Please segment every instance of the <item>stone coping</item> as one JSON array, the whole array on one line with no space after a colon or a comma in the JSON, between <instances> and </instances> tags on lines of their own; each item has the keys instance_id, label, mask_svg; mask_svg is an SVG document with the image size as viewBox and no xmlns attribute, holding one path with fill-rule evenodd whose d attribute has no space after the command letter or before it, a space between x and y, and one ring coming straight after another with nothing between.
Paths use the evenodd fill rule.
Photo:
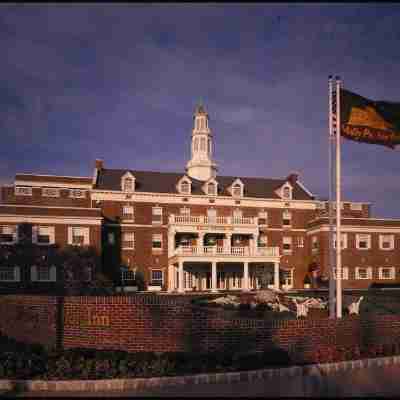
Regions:
<instances>
[{"instance_id":1,"label":"stone coping","mask_svg":"<svg viewBox=\"0 0 400 400\"><path fill-rule=\"evenodd\" d=\"M400 364L400 356L390 356L333 363L317 364L279 368L261 369L257 370L221 373L200 374L183 376L164 377L117 379L95 380L66 380L62 381L52 380L48 381L32 380L0 380L0 391L11 391L15 390L28 392L53 391L86 391L90 392L114 390L136 390L151 389L169 386L183 385L223 383L244 382L250 382L259 379L273 379L276 377L284 377L309 376L322 377L336 372L369 367Z\"/></svg>"}]
</instances>

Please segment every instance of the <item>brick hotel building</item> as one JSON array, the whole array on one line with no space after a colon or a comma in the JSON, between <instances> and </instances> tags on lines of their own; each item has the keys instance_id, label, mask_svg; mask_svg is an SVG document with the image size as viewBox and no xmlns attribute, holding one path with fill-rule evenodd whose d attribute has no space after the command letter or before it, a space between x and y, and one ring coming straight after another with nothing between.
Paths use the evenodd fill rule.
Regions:
<instances>
[{"instance_id":1,"label":"brick hotel building","mask_svg":"<svg viewBox=\"0 0 400 400\"><path fill-rule=\"evenodd\" d=\"M213 157L213 141L207 112L200 105L195 112L191 143L191 157L183 173L154 172L107 168L101 159L96 161L93 177L75 177L33 174L16 174L14 184L3 186L0 208L0 244L13 246L19 239L18 226L25 222L32 226L32 242L41 246L54 245L92 245L102 254L103 270L117 282L121 275L128 282L140 271L144 276L147 290L160 290L184 292L194 290L251 290L259 287L259 270L268 269L271 287L287 289L304 287L305 277L317 273L311 271L310 265L318 266L317 272L324 278L328 275L328 240L329 228L326 202L318 200L293 173L282 179L256 178L233 176L219 176ZM367 288L373 283L400 283L400 220L371 218L370 203L344 202L342 206L343 288ZM0 281L1 285L16 284L20 281L20 266L4 264L0 266ZM31 280L39 283L57 281L57 269L50 266L31 269Z\"/></svg>"}]
</instances>

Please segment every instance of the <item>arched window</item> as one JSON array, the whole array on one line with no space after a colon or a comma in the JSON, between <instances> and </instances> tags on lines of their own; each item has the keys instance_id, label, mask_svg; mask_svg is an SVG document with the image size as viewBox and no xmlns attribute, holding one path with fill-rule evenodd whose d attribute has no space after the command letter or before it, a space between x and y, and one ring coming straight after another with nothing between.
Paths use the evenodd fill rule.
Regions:
<instances>
[{"instance_id":1,"label":"arched window","mask_svg":"<svg viewBox=\"0 0 400 400\"><path fill-rule=\"evenodd\" d=\"M291 191L290 187L286 186L283 189L283 198L286 199L291 199Z\"/></svg>"},{"instance_id":2,"label":"arched window","mask_svg":"<svg viewBox=\"0 0 400 400\"><path fill-rule=\"evenodd\" d=\"M232 188L232 195L236 197L240 197L241 195L241 186L239 184L235 184Z\"/></svg>"},{"instance_id":3,"label":"arched window","mask_svg":"<svg viewBox=\"0 0 400 400\"><path fill-rule=\"evenodd\" d=\"M190 183L186 181L182 182L181 183L181 193L185 193L186 194L190 193Z\"/></svg>"},{"instance_id":4,"label":"arched window","mask_svg":"<svg viewBox=\"0 0 400 400\"><path fill-rule=\"evenodd\" d=\"M215 183L211 182L208 185L208 195L215 195L216 193L216 187Z\"/></svg>"},{"instance_id":5,"label":"arched window","mask_svg":"<svg viewBox=\"0 0 400 400\"><path fill-rule=\"evenodd\" d=\"M124 184L123 189L125 192L129 192L133 191L133 182L132 178L126 177L124 180Z\"/></svg>"}]
</instances>

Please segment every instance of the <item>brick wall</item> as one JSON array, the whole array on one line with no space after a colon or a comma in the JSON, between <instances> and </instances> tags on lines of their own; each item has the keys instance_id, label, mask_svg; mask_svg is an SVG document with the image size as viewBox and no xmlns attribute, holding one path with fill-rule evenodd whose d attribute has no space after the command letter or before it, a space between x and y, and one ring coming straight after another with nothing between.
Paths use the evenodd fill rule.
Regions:
<instances>
[{"instance_id":1,"label":"brick wall","mask_svg":"<svg viewBox=\"0 0 400 400\"><path fill-rule=\"evenodd\" d=\"M236 318L228 318L218 309L205 310L204 308L191 306L189 296L159 296L149 295L101 297L70 297L60 298L40 296L0 296L0 330L7 335L22 341L53 345L58 341L66 348L83 347L132 351L158 351L210 352L235 349L244 351L261 350L280 348L284 350L299 362L315 362L315 350L336 347L366 346L395 343L400 334L400 317L392 315L375 315L362 318L356 317L346 317L341 320L311 319L267 322L263 320Z\"/></svg>"}]
</instances>

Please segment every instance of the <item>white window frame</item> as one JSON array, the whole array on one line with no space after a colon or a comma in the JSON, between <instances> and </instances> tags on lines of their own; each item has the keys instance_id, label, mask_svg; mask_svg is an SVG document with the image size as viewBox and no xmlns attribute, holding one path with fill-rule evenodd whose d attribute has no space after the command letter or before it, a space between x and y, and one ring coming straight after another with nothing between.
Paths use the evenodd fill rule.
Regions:
<instances>
[{"instance_id":1,"label":"white window frame","mask_svg":"<svg viewBox=\"0 0 400 400\"><path fill-rule=\"evenodd\" d=\"M356 234L356 248L359 250L367 250L371 249L371 234ZM359 245L362 240L360 240L364 237L368 237L367 243L367 247L365 248L360 247Z\"/></svg>"},{"instance_id":2,"label":"white window frame","mask_svg":"<svg viewBox=\"0 0 400 400\"><path fill-rule=\"evenodd\" d=\"M355 279L358 280L365 280L372 279L372 267L356 267L355 270ZM361 275L360 277L360 270L366 270L366 276L362 277Z\"/></svg>"},{"instance_id":3,"label":"white window frame","mask_svg":"<svg viewBox=\"0 0 400 400\"><path fill-rule=\"evenodd\" d=\"M259 211L258 216L258 223L259 225L268 226L268 212L266 211ZM260 220L265 220L265 223L260 223Z\"/></svg>"},{"instance_id":4,"label":"white window frame","mask_svg":"<svg viewBox=\"0 0 400 400\"><path fill-rule=\"evenodd\" d=\"M53 266L46 266L48 265L42 266L38 266L35 265L31 266L31 281L34 282L56 282L56 268L53 264ZM43 271L43 269L47 269L48 271L48 279L41 279L39 268Z\"/></svg>"},{"instance_id":5,"label":"white window frame","mask_svg":"<svg viewBox=\"0 0 400 400\"><path fill-rule=\"evenodd\" d=\"M282 186L281 191L281 198L284 200L292 200L293 196L293 189L290 185L286 183L286 184ZM289 192L289 195L287 196L285 196L285 189L287 190L288 188Z\"/></svg>"},{"instance_id":6,"label":"white window frame","mask_svg":"<svg viewBox=\"0 0 400 400\"><path fill-rule=\"evenodd\" d=\"M73 189L69 189L69 197L72 198L78 199L82 199L86 198L86 191L85 189L75 188Z\"/></svg>"},{"instance_id":7,"label":"white window frame","mask_svg":"<svg viewBox=\"0 0 400 400\"><path fill-rule=\"evenodd\" d=\"M395 268L393 267L379 267L379 279L382 280L391 280L395 279ZM389 270L389 277L385 277L384 274L384 270Z\"/></svg>"},{"instance_id":8,"label":"white window frame","mask_svg":"<svg viewBox=\"0 0 400 400\"><path fill-rule=\"evenodd\" d=\"M151 286L160 286L162 287L164 283L164 271L161 269L151 269L151 278L150 280ZM156 272L160 272L161 274L161 279L154 279L153 277L153 273Z\"/></svg>"},{"instance_id":9,"label":"white window frame","mask_svg":"<svg viewBox=\"0 0 400 400\"><path fill-rule=\"evenodd\" d=\"M121 281L124 282L135 281L136 279L136 268L132 269L134 270L127 269L129 270L121 270Z\"/></svg>"},{"instance_id":10,"label":"white window frame","mask_svg":"<svg viewBox=\"0 0 400 400\"><path fill-rule=\"evenodd\" d=\"M26 186L15 186L14 192L16 196L32 196L32 187Z\"/></svg>"},{"instance_id":11,"label":"white window frame","mask_svg":"<svg viewBox=\"0 0 400 400\"><path fill-rule=\"evenodd\" d=\"M163 250L163 237L162 233L154 233L156 234L152 234L152 251L155 252L162 252ZM159 247L154 247L154 243L159 243L162 245Z\"/></svg>"},{"instance_id":12,"label":"white window frame","mask_svg":"<svg viewBox=\"0 0 400 400\"><path fill-rule=\"evenodd\" d=\"M18 225L0 225L0 235L12 235L12 241L2 241L0 236L0 244L3 245L12 245L17 243L18 241ZM5 232L10 232L8 233L3 233Z\"/></svg>"},{"instance_id":13,"label":"white window frame","mask_svg":"<svg viewBox=\"0 0 400 400\"><path fill-rule=\"evenodd\" d=\"M130 221L134 221L134 206L132 205L124 204L122 208L122 216L124 220ZM129 208L132 212L127 213L126 211L128 210Z\"/></svg>"},{"instance_id":14,"label":"white window frame","mask_svg":"<svg viewBox=\"0 0 400 400\"><path fill-rule=\"evenodd\" d=\"M297 247L302 248L304 248L304 236L297 236Z\"/></svg>"},{"instance_id":15,"label":"white window frame","mask_svg":"<svg viewBox=\"0 0 400 400\"><path fill-rule=\"evenodd\" d=\"M20 280L20 268L17 266L11 267L13 266L7 266L4 265L0 266L0 282L19 282ZM12 279L8 279L8 275L12 275Z\"/></svg>"},{"instance_id":16,"label":"white window frame","mask_svg":"<svg viewBox=\"0 0 400 400\"><path fill-rule=\"evenodd\" d=\"M135 232L131 231L124 231L126 232L122 232L122 246L123 250L133 250L135 247ZM127 235L131 235L131 240L126 240Z\"/></svg>"},{"instance_id":17,"label":"white window frame","mask_svg":"<svg viewBox=\"0 0 400 400\"><path fill-rule=\"evenodd\" d=\"M244 186L243 182L239 179L236 179L232 184L230 188L230 190L232 197L238 198L244 196ZM240 194L237 193L236 194L234 189L238 187L240 187Z\"/></svg>"},{"instance_id":18,"label":"white window frame","mask_svg":"<svg viewBox=\"0 0 400 400\"><path fill-rule=\"evenodd\" d=\"M348 280L349 278L349 268L347 267L342 267L342 280ZM335 281L337 278L337 271L335 267L333 270L333 277Z\"/></svg>"},{"instance_id":19,"label":"white window frame","mask_svg":"<svg viewBox=\"0 0 400 400\"><path fill-rule=\"evenodd\" d=\"M268 239L267 235L263 234L261 234L258 236L258 240L257 247L262 248L266 248L268 245Z\"/></svg>"},{"instance_id":20,"label":"white window frame","mask_svg":"<svg viewBox=\"0 0 400 400\"><path fill-rule=\"evenodd\" d=\"M380 250L389 251L389 250L393 250L395 247L395 245L394 234L379 234L379 246ZM390 238L389 241L390 246L388 248L384 248L383 245L386 241L384 241L385 236Z\"/></svg>"},{"instance_id":21,"label":"white window frame","mask_svg":"<svg viewBox=\"0 0 400 400\"><path fill-rule=\"evenodd\" d=\"M362 204L356 203L350 203L350 209L356 211L362 211Z\"/></svg>"},{"instance_id":22,"label":"white window frame","mask_svg":"<svg viewBox=\"0 0 400 400\"><path fill-rule=\"evenodd\" d=\"M42 187L41 192L42 197L60 197L60 188L50 187Z\"/></svg>"},{"instance_id":23,"label":"white window frame","mask_svg":"<svg viewBox=\"0 0 400 400\"><path fill-rule=\"evenodd\" d=\"M282 254L287 255L293 254L292 253L292 237L290 236L283 236L282 241ZM288 245L290 245L290 247L289 249L285 249L285 244Z\"/></svg>"},{"instance_id":24,"label":"white window frame","mask_svg":"<svg viewBox=\"0 0 400 400\"><path fill-rule=\"evenodd\" d=\"M53 226L45 226L36 225L32 226L32 243L42 246L46 246L51 245L55 243L55 227ZM49 241L48 243L44 242L39 242L39 236L47 236L49 237Z\"/></svg>"},{"instance_id":25,"label":"white window frame","mask_svg":"<svg viewBox=\"0 0 400 400\"><path fill-rule=\"evenodd\" d=\"M341 233L341 239L342 237L341 244L341 249L347 249L348 247L348 240L347 233ZM333 240L332 245L335 250L336 248L336 233L333 233Z\"/></svg>"},{"instance_id":26,"label":"white window frame","mask_svg":"<svg viewBox=\"0 0 400 400\"><path fill-rule=\"evenodd\" d=\"M135 190L135 178L128 170L121 178L121 191L127 193L133 193ZM125 181L127 179L131 179L132 181L132 185L130 189L126 188Z\"/></svg>"},{"instance_id":27,"label":"white window frame","mask_svg":"<svg viewBox=\"0 0 400 400\"><path fill-rule=\"evenodd\" d=\"M290 228L292 225L292 215L291 211L288 210L284 210L282 214L282 226L285 227ZM289 224L284 224L284 221L287 220L289 221Z\"/></svg>"},{"instance_id":28,"label":"white window frame","mask_svg":"<svg viewBox=\"0 0 400 400\"><path fill-rule=\"evenodd\" d=\"M80 245L86 246L90 244L90 229L89 227L75 226L69 226L68 229L68 243L69 245L78 246L82 246ZM74 238L73 234L75 229L80 229L83 234L84 235L81 235L84 239L82 244L78 243L73 243L73 238Z\"/></svg>"},{"instance_id":29,"label":"white window frame","mask_svg":"<svg viewBox=\"0 0 400 400\"><path fill-rule=\"evenodd\" d=\"M311 239L311 243L312 253L315 253L319 251L319 241L317 236L312 236Z\"/></svg>"},{"instance_id":30,"label":"white window frame","mask_svg":"<svg viewBox=\"0 0 400 400\"><path fill-rule=\"evenodd\" d=\"M162 207L156 206L154 207L152 207L152 224L155 225L162 225L163 221L163 211ZM160 220L154 220L155 215L156 217L160 217Z\"/></svg>"},{"instance_id":31,"label":"white window frame","mask_svg":"<svg viewBox=\"0 0 400 400\"><path fill-rule=\"evenodd\" d=\"M209 182L207 185L207 194L210 196L216 196L217 194L217 187L216 183L212 182ZM213 187L213 191L210 191L210 186Z\"/></svg>"}]
</instances>

